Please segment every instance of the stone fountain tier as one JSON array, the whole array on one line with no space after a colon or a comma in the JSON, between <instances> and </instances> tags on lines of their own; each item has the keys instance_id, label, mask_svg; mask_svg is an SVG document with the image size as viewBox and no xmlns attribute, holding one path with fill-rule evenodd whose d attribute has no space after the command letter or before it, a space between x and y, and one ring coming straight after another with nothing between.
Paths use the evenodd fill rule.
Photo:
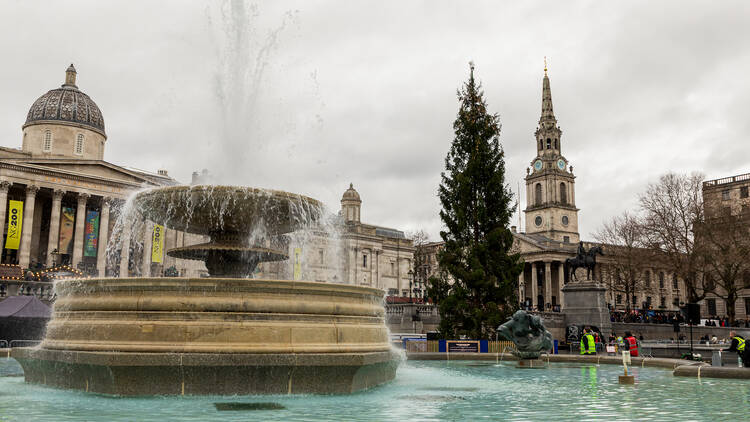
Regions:
<instances>
[{"instance_id":1,"label":"stone fountain tier","mask_svg":"<svg viewBox=\"0 0 750 422\"><path fill-rule=\"evenodd\" d=\"M45 339L38 348L13 349L12 356L23 365L26 381L60 387L117 395L346 393L371 387L393 379L399 358L391 351L382 302L383 292L377 289L347 285L292 281L251 279L120 278L59 281L56 286L58 297Z\"/></svg>"},{"instance_id":2,"label":"stone fountain tier","mask_svg":"<svg viewBox=\"0 0 750 422\"><path fill-rule=\"evenodd\" d=\"M211 277L248 277L253 273L258 263L288 259L288 254L266 247L264 243L272 243L277 240L279 235L299 229L319 220L324 212L320 201L304 196L281 191L235 186L198 185L157 188L141 192L135 196L135 204L145 218L163 224L167 227L186 232L210 236L211 242L204 244L170 250L168 254L174 257L204 261Z\"/></svg>"}]
</instances>

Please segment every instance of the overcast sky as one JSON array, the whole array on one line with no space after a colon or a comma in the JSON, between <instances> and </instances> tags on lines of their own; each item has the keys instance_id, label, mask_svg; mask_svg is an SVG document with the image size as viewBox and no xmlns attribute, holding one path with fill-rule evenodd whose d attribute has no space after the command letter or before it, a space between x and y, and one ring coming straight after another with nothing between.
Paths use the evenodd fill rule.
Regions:
<instances>
[{"instance_id":1,"label":"overcast sky","mask_svg":"<svg viewBox=\"0 0 750 422\"><path fill-rule=\"evenodd\" d=\"M441 226L436 193L458 106L456 90L467 78L469 61L474 60L491 111L500 114L508 183L515 192L535 154L533 134L540 116L543 57L548 57L554 109L562 130L562 153L574 166L581 235L588 240L606 219L636 205L638 193L665 171L701 171L710 179L750 172L750 83L746 82L750 67L750 3L746 1L609 1L551 2L342 1L235 3L229 2L147 1L33 2L0 0L0 146L21 147L21 126L34 99L63 82L65 68L73 61L78 71L78 86L102 108L108 138L104 160L151 171L166 169L178 180L189 183L191 172L207 168L219 182L274 188L311 195L338 210L340 197L351 181L362 197L362 221L406 230L425 229L435 241Z\"/></svg>"}]
</instances>

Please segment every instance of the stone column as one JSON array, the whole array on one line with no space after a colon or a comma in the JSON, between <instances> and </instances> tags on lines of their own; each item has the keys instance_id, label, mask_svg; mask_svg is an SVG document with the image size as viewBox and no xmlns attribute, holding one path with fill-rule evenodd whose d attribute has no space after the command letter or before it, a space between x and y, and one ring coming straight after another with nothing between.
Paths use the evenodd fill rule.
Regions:
<instances>
[{"instance_id":1,"label":"stone column","mask_svg":"<svg viewBox=\"0 0 750 422\"><path fill-rule=\"evenodd\" d=\"M144 277L151 277L151 256L152 248L153 232L154 224L149 221L144 222L143 235L142 265L141 276Z\"/></svg>"},{"instance_id":2,"label":"stone column","mask_svg":"<svg viewBox=\"0 0 750 422\"><path fill-rule=\"evenodd\" d=\"M547 304L551 303L552 289L551 265L551 261L544 261L545 267L545 310Z\"/></svg>"},{"instance_id":3,"label":"stone column","mask_svg":"<svg viewBox=\"0 0 750 422\"><path fill-rule=\"evenodd\" d=\"M32 234L34 218L34 211L36 195L39 190L39 187L35 185L27 185L26 190L26 198L24 204L24 211L22 225L21 243L19 253L19 265L24 269L28 267L30 263L30 254Z\"/></svg>"},{"instance_id":4,"label":"stone column","mask_svg":"<svg viewBox=\"0 0 750 422\"><path fill-rule=\"evenodd\" d=\"M79 193L77 200L76 217L75 226L74 245L72 261L72 266L77 269L79 264L82 260L84 237L84 231L86 212L85 214L87 201L90 196L88 193Z\"/></svg>"},{"instance_id":5,"label":"stone column","mask_svg":"<svg viewBox=\"0 0 750 422\"><path fill-rule=\"evenodd\" d=\"M537 268L537 262L531 262L531 274L532 272L531 282L532 308L536 307L538 303L537 301L538 291Z\"/></svg>"},{"instance_id":6,"label":"stone column","mask_svg":"<svg viewBox=\"0 0 750 422\"><path fill-rule=\"evenodd\" d=\"M5 226L7 215L6 217L7 207L7 196L11 183L7 181L0 181L0 257L4 246L3 242L5 237L3 237Z\"/></svg>"},{"instance_id":7,"label":"stone column","mask_svg":"<svg viewBox=\"0 0 750 422\"><path fill-rule=\"evenodd\" d=\"M47 267L51 266L55 263L55 258L52 252L58 249L59 245L59 232L61 209L61 202L65 192L64 190L56 189L53 192L52 205L49 230L47 253Z\"/></svg>"},{"instance_id":8,"label":"stone column","mask_svg":"<svg viewBox=\"0 0 750 422\"><path fill-rule=\"evenodd\" d=\"M130 233L131 229L126 223L123 227L122 232L120 238L122 244L122 248L120 256L120 266L119 277L129 277L128 269L130 246Z\"/></svg>"},{"instance_id":9,"label":"stone column","mask_svg":"<svg viewBox=\"0 0 750 422\"><path fill-rule=\"evenodd\" d=\"M519 303L523 303L525 300L525 291L524 293L525 281L524 276L525 270L519 274L518 281L518 289Z\"/></svg>"},{"instance_id":10,"label":"stone column","mask_svg":"<svg viewBox=\"0 0 750 422\"><path fill-rule=\"evenodd\" d=\"M110 198L102 198L101 212L99 228L97 258L97 268L99 277L106 277L106 257L108 242L109 216L110 216Z\"/></svg>"}]
</instances>

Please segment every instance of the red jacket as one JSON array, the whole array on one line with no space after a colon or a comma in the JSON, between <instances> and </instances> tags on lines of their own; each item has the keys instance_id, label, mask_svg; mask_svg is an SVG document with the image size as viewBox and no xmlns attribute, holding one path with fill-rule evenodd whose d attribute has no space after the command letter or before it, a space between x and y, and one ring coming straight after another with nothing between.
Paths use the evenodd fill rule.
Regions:
<instances>
[{"instance_id":1,"label":"red jacket","mask_svg":"<svg viewBox=\"0 0 750 422\"><path fill-rule=\"evenodd\" d=\"M638 346L637 341L634 336L624 338L627 350L629 350L632 357L638 357Z\"/></svg>"}]
</instances>

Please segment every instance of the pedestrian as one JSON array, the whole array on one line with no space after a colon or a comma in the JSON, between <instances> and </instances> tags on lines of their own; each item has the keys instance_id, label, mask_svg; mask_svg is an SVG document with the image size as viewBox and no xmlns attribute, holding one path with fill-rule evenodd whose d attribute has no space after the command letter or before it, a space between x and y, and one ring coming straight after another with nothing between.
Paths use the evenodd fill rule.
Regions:
<instances>
[{"instance_id":1,"label":"pedestrian","mask_svg":"<svg viewBox=\"0 0 750 422\"><path fill-rule=\"evenodd\" d=\"M596 349L594 336L590 332L590 328L584 328L580 343L580 355L596 355Z\"/></svg>"},{"instance_id":2,"label":"pedestrian","mask_svg":"<svg viewBox=\"0 0 750 422\"><path fill-rule=\"evenodd\" d=\"M638 348L638 343L635 337L628 331L626 331L624 341L624 350L630 351L630 355L633 357L639 357Z\"/></svg>"},{"instance_id":3,"label":"pedestrian","mask_svg":"<svg viewBox=\"0 0 750 422\"><path fill-rule=\"evenodd\" d=\"M725 350L729 352L736 352L740 358L742 363L742 367L747 367L747 363L750 358L750 353L748 353L748 348L746 347L746 343L745 339L741 336L737 335L735 331L730 332L731 343L730 348Z\"/></svg>"}]
</instances>

